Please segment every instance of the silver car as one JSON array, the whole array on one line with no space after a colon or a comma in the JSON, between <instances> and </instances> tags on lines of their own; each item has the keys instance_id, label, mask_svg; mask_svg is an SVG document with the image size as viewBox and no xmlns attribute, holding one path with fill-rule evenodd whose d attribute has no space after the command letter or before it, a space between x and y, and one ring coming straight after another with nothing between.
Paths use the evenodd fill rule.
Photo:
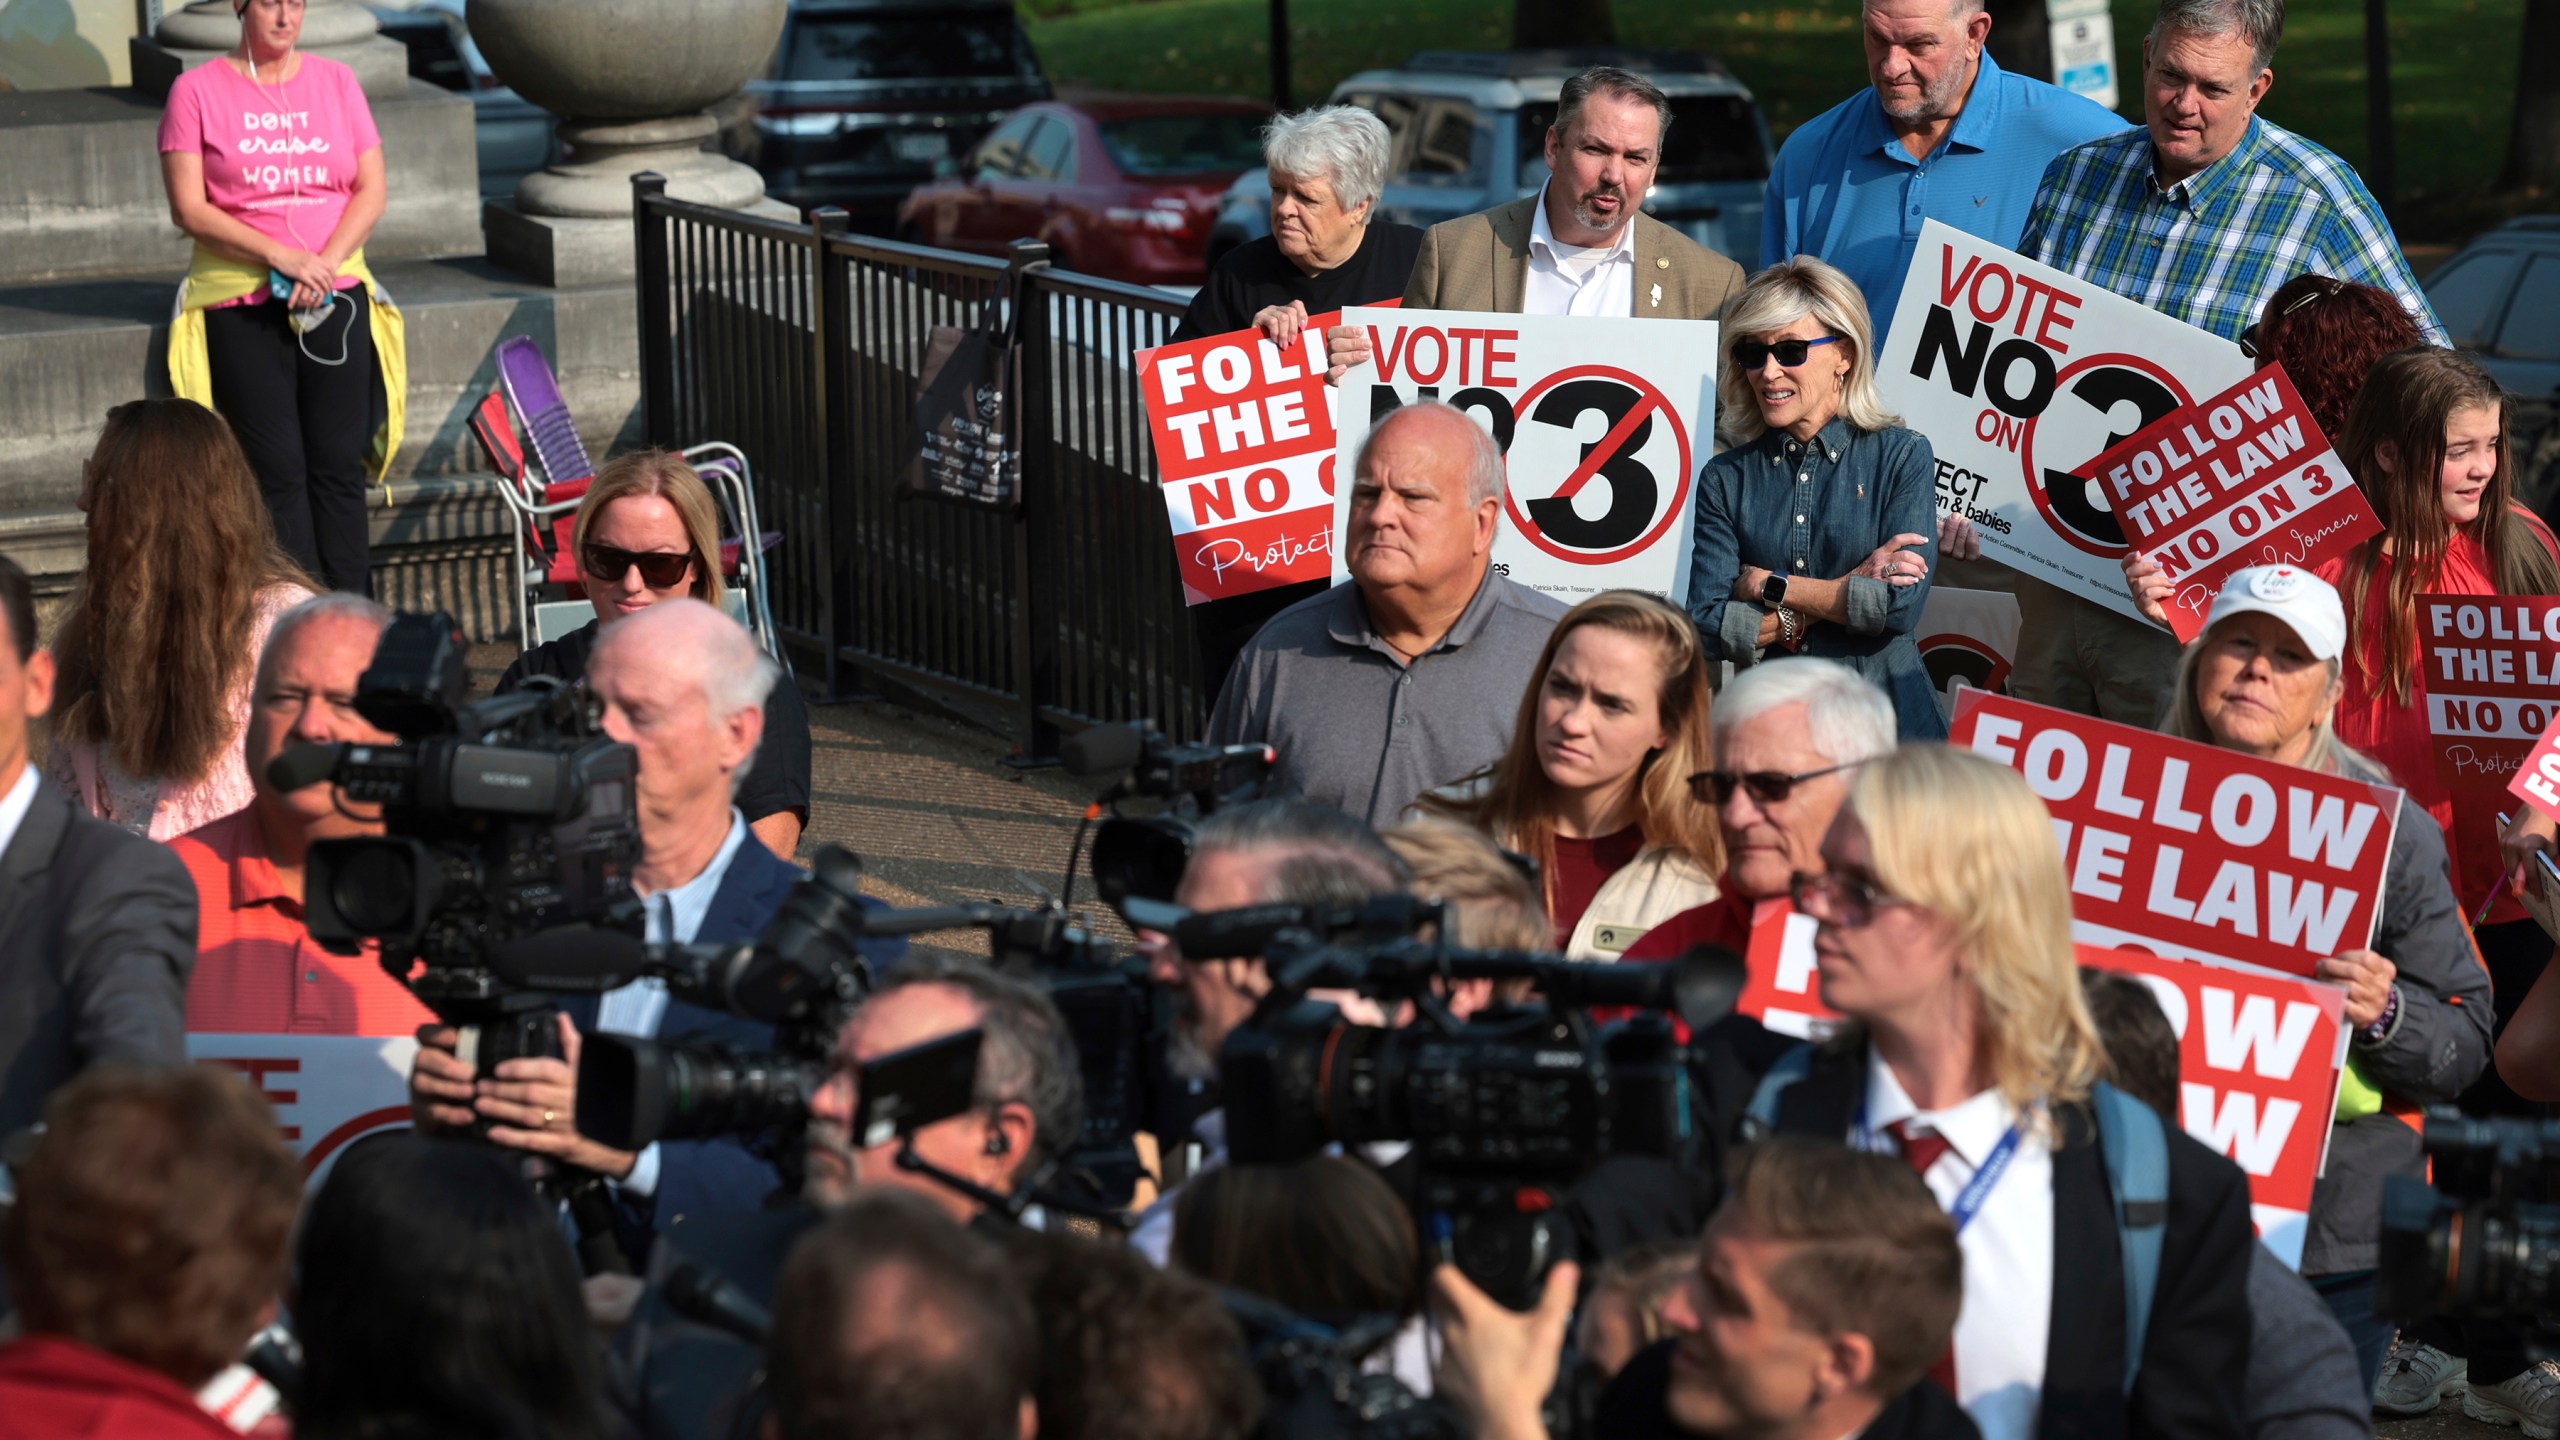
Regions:
<instances>
[{"instance_id":1,"label":"silver car","mask_svg":"<svg viewBox=\"0 0 2560 1440\"><path fill-rule=\"evenodd\" d=\"M1644 75L1667 92L1674 116L1654 186L1642 202L1642 210L1751 270L1757 268L1766 184L1774 148L1753 94L1712 58L1692 51L1636 51L1419 52L1402 68L1357 73L1337 85L1331 100L1361 105L1380 115L1394 136L1389 174L1380 209L1385 218L1425 227L1535 193L1548 177L1543 146L1564 80L1593 64L1617 64ZM1231 185L1208 239L1211 266L1233 247L1268 233L1269 189L1265 173L1255 170Z\"/></svg>"}]
</instances>

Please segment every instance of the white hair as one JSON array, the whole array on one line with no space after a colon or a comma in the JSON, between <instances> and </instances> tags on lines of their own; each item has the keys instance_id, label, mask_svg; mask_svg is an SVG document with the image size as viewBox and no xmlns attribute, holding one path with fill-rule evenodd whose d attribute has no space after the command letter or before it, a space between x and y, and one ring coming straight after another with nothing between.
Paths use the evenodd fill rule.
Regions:
<instances>
[{"instance_id":1,"label":"white hair","mask_svg":"<svg viewBox=\"0 0 2560 1440\"><path fill-rule=\"evenodd\" d=\"M1365 469L1369 451L1396 416L1408 413L1443 412L1460 421L1470 438L1465 464L1470 507L1503 496L1506 478L1503 454L1488 431L1465 411L1442 401L1426 400L1403 404L1374 421L1355 454L1354 475Z\"/></svg>"},{"instance_id":2,"label":"white hair","mask_svg":"<svg viewBox=\"0 0 2560 1440\"><path fill-rule=\"evenodd\" d=\"M1898 722L1892 702L1880 688L1843 664L1815 657L1787 657L1744 668L1721 690L1711 711L1711 729L1720 749L1724 738L1741 725L1789 705L1804 704L1804 730L1815 749L1833 764L1854 764L1893 752L1898 744Z\"/></svg>"},{"instance_id":3,"label":"white hair","mask_svg":"<svg viewBox=\"0 0 2560 1440\"><path fill-rule=\"evenodd\" d=\"M629 638L643 630L690 623L702 629L666 657L691 661L712 724L724 724L742 710L753 708L769 715L768 702L782 669L755 641L741 624L715 607L690 597L666 600L616 624L599 638L598 655L609 644L617 650L647 641ZM728 776L733 796L752 766L762 735ZM696 610L704 619L693 619Z\"/></svg>"},{"instance_id":4,"label":"white hair","mask_svg":"<svg viewBox=\"0 0 2560 1440\"><path fill-rule=\"evenodd\" d=\"M2176 32L2207 38L2235 35L2249 44L2252 51L2252 77L2270 68L2284 25L2284 0L2163 0L2145 42L2155 46L2163 33Z\"/></svg>"},{"instance_id":5,"label":"white hair","mask_svg":"<svg viewBox=\"0 0 2560 1440\"><path fill-rule=\"evenodd\" d=\"M1381 118L1363 107L1345 104L1317 107L1291 115L1276 116L1264 130L1264 151L1268 168L1298 178L1321 178L1328 184L1339 207L1349 213L1371 204L1381 194L1390 157L1391 135Z\"/></svg>"},{"instance_id":6,"label":"white hair","mask_svg":"<svg viewBox=\"0 0 2560 1440\"><path fill-rule=\"evenodd\" d=\"M262 681L274 656L281 655L301 629L318 620L335 617L364 623L378 635L390 624L393 615L386 607L366 596L351 592L333 591L323 593L297 604L283 612L272 625L260 653L257 673Z\"/></svg>"}]
</instances>

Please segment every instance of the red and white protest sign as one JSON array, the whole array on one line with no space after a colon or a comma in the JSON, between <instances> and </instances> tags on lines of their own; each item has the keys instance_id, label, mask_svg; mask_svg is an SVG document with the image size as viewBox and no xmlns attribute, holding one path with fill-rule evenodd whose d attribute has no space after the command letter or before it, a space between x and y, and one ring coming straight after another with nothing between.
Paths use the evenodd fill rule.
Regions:
<instances>
[{"instance_id":1,"label":"red and white protest sign","mask_svg":"<svg viewBox=\"0 0 2560 1440\"><path fill-rule=\"evenodd\" d=\"M2553 719L2526 757L2508 788L2510 793L2549 819L2560 822L2560 712L2555 712Z\"/></svg>"},{"instance_id":2,"label":"red and white protest sign","mask_svg":"<svg viewBox=\"0 0 2560 1440\"><path fill-rule=\"evenodd\" d=\"M2092 945L2137 947L2184 957L2308 976L2322 959L2369 945L2401 802L2399 790L2277 763L1971 689L1959 696L1949 741L2019 770L2050 812L2071 881L2075 938Z\"/></svg>"},{"instance_id":3,"label":"red and white protest sign","mask_svg":"<svg viewBox=\"0 0 2560 1440\"><path fill-rule=\"evenodd\" d=\"M1336 390L1326 384L1325 328L1339 321L1339 311L1309 318L1295 345L1284 351L1252 328L1137 352L1135 357L1188 605L1330 575Z\"/></svg>"},{"instance_id":4,"label":"red and white protest sign","mask_svg":"<svg viewBox=\"0 0 2560 1440\"><path fill-rule=\"evenodd\" d=\"M2525 764L2560 711L2560 597L2425 594L2418 597L2419 668L2439 776L2452 792L2452 846L2457 888L2466 896L2481 898L2504 868L2498 851L2499 811L2507 808L2510 789L2528 779Z\"/></svg>"},{"instance_id":5,"label":"red and white protest sign","mask_svg":"<svg viewBox=\"0 0 2560 1440\"><path fill-rule=\"evenodd\" d=\"M2022 618L2016 596L2006 591L1965 589L1933 584L1923 607L1915 642L1933 688L1937 691L1942 715L1951 717L1958 692L1967 687L2008 694Z\"/></svg>"},{"instance_id":6,"label":"red and white protest sign","mask_svg":"<svg viewBox=\"0 0 2560 1440\"><path fill-rule=\"evenodd\" d=\"M2322 1171L2347 1043L2342 986L2185 961L2140 952L2083 945L2077 954L2081 965L2134 975L2149 985L2180 1040L2180 1124L2191 1136L2235 1161L2249 1176L2253 1215L2262 1240L2289 1266L2299 1266L2314 1183Z\"/></svg>"},{"instance_id":7,"label":"red and white protest sign","mask_svg":"<svg viewBox=\"0 0 2560 1440\"><path fill-rule=\"evenodd\" d=\"M1939 512L1971 520L1987 557L2124 614L2136 613L2120 573L2126 533L2088 475L2090 461L2138 430L2243 380L2254 367L2233 343L2075 276L1930 219L1924 223L1873 377L1884 405L1932 442Z\"/></svg>"},{"instance_id":8,"label":"red and white protest sign","mask_svg":"<svg viewBox=\"0 0 2560 1440\"><path fill-rule=\"evenodd\" d=\"M357 1140L382 1130L409 1128L407 1077L417 1046L413 1038L223 1033L189 1033L185 1040L190 1060L227 1065L241 1072L270 1101L285 1139L301 1161L307 1186L317 1188L334 1159Z\"/></svg>"},{"instance_id":9,"label":"red and white protest sign","mask_svg":"<svg viewBox=\"0 0 2560 1440\"><path fill-rule=\"evenodd\" d=\"M2203 631L2212 600L2228 574L2247 567L2283 563L2311 570L2382 528L2282 368L2270 366L2199 404L2180 408L2095 458L2083 472L2109 501L2134 550L2157 563L2173 587L2166 609L2171 629L2183 643Z\"/></svg>"},{"instance_id":10,"label":"red and white protest sign","mask_svg":"<svg viewBox=\"0 0 2560 1440\"><path fill-rule=\"evenodd\" d=\"M1713 447L1717 328L1712 322L1386 310L1358 306L1342 312L1344 323L1365 328L1371 340L1372 363L1346 375L1339 387L1337 473L1348 478L1370 427L1400 405L1436 398L1470 413L1487 429L1506 458L1504 512L1493 550L1496 571L1571 603L1608 588L1633 588L1685 600L1694 476ZM1337 485L1335 535L1347 528L1351 485ZM1338 580L1349 573L1338 553L1331 571Z\"/></svg>"},{"instance_id":11,"label":"red and white protest sign","mask_svg":"<svg viewBox=\"0 0 2560 1440\"><path fill-rule=\"evenodd\" d=\"M1737 1012L1778 1033L1811 1040L1823 1037L1842 1019L1819 998L1817 965L1812 943L1817 924L1782 898L1760 901L1754 909L1746 957L1746 983L1734 1006Z\"/></svg>"}]
</instances>

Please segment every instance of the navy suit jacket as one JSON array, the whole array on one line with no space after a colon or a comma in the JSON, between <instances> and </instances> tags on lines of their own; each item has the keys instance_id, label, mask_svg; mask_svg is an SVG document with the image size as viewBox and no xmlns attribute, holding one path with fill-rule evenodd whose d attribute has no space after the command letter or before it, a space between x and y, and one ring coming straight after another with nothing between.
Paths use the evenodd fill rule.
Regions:
<instances>
[{"instance_id":1,"label":"navy suit jacket","mask_svg":"<svg viewBox=\"0 0 2560 1440\"><path fill-rule=\"evenodd\" d=\"M683 1216L758 1210L783 1181L777 1170L735 1138L661 1141L658 1183L651 1197L620 1196L626 1252L636 1262L643 1260L656 1233ZM804 871L775 855L751 834L741 843L693 938L696 944L722 944L759 937ZM772 1027L671 996L654 1038L661 1042L771 1050L779 1038ZM585 1034L596 1029L600 996L563 997L562 1008ZM875 965L893 961L905 953L903 938L864 940L858 948ZM866 907L880 904L865 897Z\"/></svg>"}]
</instances>

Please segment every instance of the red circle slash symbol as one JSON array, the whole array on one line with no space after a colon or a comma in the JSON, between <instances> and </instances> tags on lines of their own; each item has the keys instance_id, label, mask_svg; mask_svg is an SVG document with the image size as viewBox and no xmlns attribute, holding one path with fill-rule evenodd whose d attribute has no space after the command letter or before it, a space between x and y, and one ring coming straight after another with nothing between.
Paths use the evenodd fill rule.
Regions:
<instances>
[{"instance_id":1,"label":"red circle slash symbol","mask_svg":"<svg viewBox=\"0 0 2560 1440\"><path fill-rule=\"evenodd\" d=\"M1515 410L1524 418L1571 432L1586 413L1604 415L1609 428L1599 441L1583 445L1579 462L1552 494L1522 502L1506 487L1505 508L1514 526L1541 551L1578 565L1607 565L1639 555L1653 545L1685 510L1691 484L1691 452L1685 424L1663 393L1640 376L1614 367L1593 365L1560 370L1524 392ZM1678 453L1678 466L1666 505L1661 482L1639 458L1658 419L1668 427ZM1595 476L1609 483L1609 507L1597 517L1582 516L1573 501Z\"/></svg>"}]
</instances>

